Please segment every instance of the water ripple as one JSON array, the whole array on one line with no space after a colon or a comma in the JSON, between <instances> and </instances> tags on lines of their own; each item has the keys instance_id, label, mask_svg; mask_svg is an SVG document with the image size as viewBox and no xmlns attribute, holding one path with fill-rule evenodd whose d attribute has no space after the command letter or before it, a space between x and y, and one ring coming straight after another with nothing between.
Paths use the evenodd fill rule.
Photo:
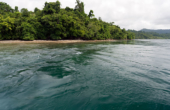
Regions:
<instances>
[{"instance_id":1,"label":"water ripple","mask_svg":"<svg viewBox=\"0 0 170 110\"><path fill-rule=\"evenodd\" d=\"M170 54L169 49L170 45L169 40L136 40L134 41L106 42L94 43L84 43L62 44L0 44L0 110L24 110L35 109L45 110L49 109L70 110L114 110L170 110L170 57L169 59Z\"/></svg>"}]
</instances>

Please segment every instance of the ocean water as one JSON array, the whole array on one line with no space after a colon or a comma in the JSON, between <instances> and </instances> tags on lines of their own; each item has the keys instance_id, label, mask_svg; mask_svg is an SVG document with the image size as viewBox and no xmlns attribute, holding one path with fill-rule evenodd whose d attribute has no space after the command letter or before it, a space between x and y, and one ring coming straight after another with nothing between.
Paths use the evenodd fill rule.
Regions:
<instances>
[{"instance_id":1,"label":"ocean water","mask_svg":"<svg viewBox=\"0 0 170 110\"><path fill-rule=\"evenodd\" d=\"M0 44L0 110L170 110L170 40L133 40L131 41L87 43L57 44Z\"/></svg>"}]
</instances>

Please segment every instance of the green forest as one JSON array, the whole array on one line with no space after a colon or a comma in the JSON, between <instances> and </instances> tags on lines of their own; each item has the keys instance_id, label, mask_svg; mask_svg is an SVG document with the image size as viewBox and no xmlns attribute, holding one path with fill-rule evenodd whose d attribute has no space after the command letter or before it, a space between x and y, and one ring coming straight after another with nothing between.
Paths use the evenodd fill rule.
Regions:
<instances>
[{"instance_id":1,"label":"green forest","mask_svg":"<svg viewBox=\"0 0 170 110\"><path fill-rule=\"evenodd\" d=\"M6 3L2 2L0 2L0 40L57 40L72 39L93 40L118 39L133 39L135 38L134 33L125 30L116 25L114 25L114 21L110 23L103 21L100 16L97 20L92 9L87 15L84 10L84 3L79 0L76 0L76 3L74 8L67 7L65 8L60 8L61 4L59 1L53 2L45 2L43 9L38 9L36 6L33 12L28 10L29 9L23 8L19 11L17 6L16 5L14 9Z\"/></svg>"},{"instance_id":2,"label":"green forest","mask_svg":"<svg viewBox=\"0 0 170 110\"><path fill-rule=\"evenodd\" d=\"M157 33L162 34L170 33L170 29L148 29L144 28L139 31L148 32L153 32Z\"/></svg>"},{"instance_id":3,"label":"green forest","mask_svg":"<svg viewBox=\"0 0 170 110\"><path fill-rule=\"evenodd\" d=\"M135 39L170 39L170 33L161 33L149 31L147 32L140 30L142 31L129 30L130 31L134 33L135 35Z\"/></svg>"}]
</instances>

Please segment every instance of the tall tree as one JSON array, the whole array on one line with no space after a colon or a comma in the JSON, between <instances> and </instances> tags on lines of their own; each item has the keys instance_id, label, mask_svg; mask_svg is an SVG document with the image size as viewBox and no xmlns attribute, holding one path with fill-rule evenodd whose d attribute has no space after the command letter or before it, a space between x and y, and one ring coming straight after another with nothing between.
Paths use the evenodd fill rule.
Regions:
<instances>
[{"instance_id":1,"label":"tall tree","mask_svg":"<svg viewBox=\"0 0 170 110\"><path fill-rule=\"evenodd\" d=\"M1 2L0 3L0 14L4 14L9 12L13 12L13 10L7 3Z\"/></svg>"},{"instance_id":2,"label":"tall tree","mask_svg":"<svg viewBox=\"0 0 170 110\"><path fill-rule=\"evenodd\" d=\"M79 0L76 0L76 3L75 10L77 10L81 13L84 13L84 3Z\"/></svg>"},{"instance_id":3,"label":"tall tree","mask_svg":"<svg viewBox=\"0 0 170 110\"><path fill-rule=\"evenodd\" d=\"M35 13L40 10L36 7L34 10L34 14Z\"/></svg>"},{"instance_id":4,"label":"tall tree","mask_svg":"<svg viewBox=\"0 0 170 110\"><path fill-rule=\"evenodd\" d=\"M89 19L90 18L94 17L93 10L90 10L88 17L89 15Z\"/></svg>"},{"instance_id":5,"label":"tall tree","mask_svg":"<svg viewBox=\"0 0 170 110\"><path fill-rule=\"evenodd\" d=\"M19 6L15 6L15 12L19 12L18 7Z\"/></svg>"},{"instance_id":6,"label":"tall tree","mask_svg":"<svg viewBox=\"0 0 170 110\"><path fill-rule=\"evenodd\" d=\"M23 17L29 17L30 16L30 12L25 8L22 8L21 11Z\"/></svg>"},{"instance_id":7,"label":"tall tree","mask_svg":"<svg viewBox=\"0 0 170 110\"><path fill-rule=\"evenodd\" d=\"M50 3L45 2L45 5L43 9L43 13L46 14L50 14L59 13L60 11L60 9L61 3L58 1L54 2L50 2Z\"/></svg>"},{"instance_id":8,"label":"tall tree","mask_svg":"<svg viewBox=\"0 0 170 110\"><path fill-rule=\"evenodd\" d=\"M60 9L61 3L57 0L55 6L56 13L59 13L60 11Z\"/></svg>"}]
</instances>

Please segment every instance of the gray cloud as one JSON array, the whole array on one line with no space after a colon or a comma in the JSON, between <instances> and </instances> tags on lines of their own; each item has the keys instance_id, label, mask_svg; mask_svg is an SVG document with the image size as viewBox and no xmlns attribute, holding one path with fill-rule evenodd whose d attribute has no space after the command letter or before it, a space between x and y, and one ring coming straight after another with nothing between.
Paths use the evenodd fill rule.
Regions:
<instances>
[{"instance_id":1,"label":"gray cloud","mask_svg":"<svg viewBox=\"0 0 170 110\"><path fill-rule=\"evenodd\" d=\"M170 1L168 0L92 0L82 0L85 4L85 10L87 14L92 9L94 12L96 18L101 17L104 21L111 22L115 22L115 24L120 26L122 28L130 29L134 29L138 30L143 28L160 29L170 29L170 21L169 23L170 14L169 16L170 10ZM14 8L15 6L19 6L20 10L22 8L27 8L30 10L34 10L35 7L42 9L44 5L45 1L50 2L54 2L57 0L2 0L2 1L7 3ZM62 6L60 7L64 8L67 6L74 8L76 0L60 0Z\"/></svg>"}]
</instances>

